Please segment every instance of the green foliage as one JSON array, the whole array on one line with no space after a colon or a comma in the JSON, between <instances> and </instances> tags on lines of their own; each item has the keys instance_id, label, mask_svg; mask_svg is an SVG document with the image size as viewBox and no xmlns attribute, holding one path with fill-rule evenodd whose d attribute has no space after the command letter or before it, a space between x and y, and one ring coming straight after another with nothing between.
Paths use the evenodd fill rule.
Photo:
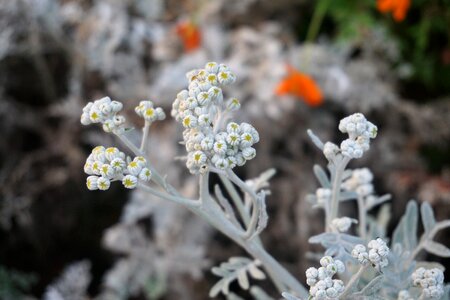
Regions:
<instances>
[{"instance_id":1,"label":"green foliage","mask_svg":"<svg viewBox=\"0 0 450 300\"><path fill-rule=\"evenodd\" d=\"M390 14L383 14L376 10L376 0L362 0L358 1L338 0L329 1L325 22L331 19L333 26L323 26L320 32L329 34L337 43L361 45L366 41L368 32L380 30L386 33L386 38L396 43L399 48L400 54L399 60L393 63L393 68L406 65L410 71L402 75L403 85L402 91L405 97L416 99L425 99L450 94L450 30L450 0L422 0L412 1L405 20L401 22L395 22Z\"/></svg>"},{"instance_id":2,"label":"green foliage","mask_svg":"<svg viewBox=\"0 0 450 300\"><path fill-rule=\"evenodd\" d=\"M0 299L22 299L29 290L31 289L32 285L36 283L37 279L35 275L27 273L20 272L13 270L8 269L4 266L0 266Z\"/></svg>"}]
</instances>

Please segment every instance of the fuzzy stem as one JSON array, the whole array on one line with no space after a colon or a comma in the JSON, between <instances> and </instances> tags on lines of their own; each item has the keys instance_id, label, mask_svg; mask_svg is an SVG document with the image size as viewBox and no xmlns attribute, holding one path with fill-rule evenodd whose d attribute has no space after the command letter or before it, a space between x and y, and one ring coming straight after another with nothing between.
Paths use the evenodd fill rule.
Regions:
<instances>
[{"instance_id":1,"label":"fuzzy stem","mask_svg":"<svg viewBox=\"0 0 450 300\"><path fill-rule=\"evenodd\" d=\"M146 121L145 120L145 124L142 130L143 130L143 134L141 142L140 151L140 152L145 153L145 150L148 143L148 139L149 133L150 122Z\"/></svg>"},{"instance_id":2,"label":"fuzzy stem","mask_svg":"<svg viewBox=\"0 0 450 300\"><path fill-rule=\"evenodd\" d=\"M261 261L268 274L278 289L280 293L288 290L294 292L302 297L307 297L308 293L305 287L298 281L277 261L266 251L258 239L244 239L245 233L231 221L226 216L226 214L215 201L207 201L211 198L209 192L205 192L207 184L207 178L202 178L201 189L201 200L199 201L184 198L170 185L164 180L154 168L150 168L153 174L153 180L168 192L167 194L154 189L148 186L140 184L139 187L154 195L182 205L198 216L204 219L219 231L231 239L243 248L256 259ZM230 179L244 191L250 194L256 202L256 193L238 177L231 170L226 173ZM117 135L122 142L136 155L144 155L141 151L123 135Z\"/></svg>"},{"instance_id":3,"label":"fuzzy stem","mask_svg":"<svg viewBox=\"0 0 450 300\"><path fill-rule=\"evenodd\" d=\"M174 196L167 193L164 193L144 184L140 183L137 185L146 192L163 199L165 199L172 202L190 207L195 207L200 206L199 201L186 198L179 196Z\"/></svg>"},{"instance_id":4,"label":"fuzzy stem","mask_svg":"<svg viewBox=\"0 0 450 300\"><path fill-rule=\"evenodd\" d=\"M339 298L340 299L348 299L347 297L349 293L351 293L352 290L355 284L357 284L360 278L368 267L370 265L363 265L365 266L361 266L359 270L352 276L350 280L347 284L343 292Z\"/></svg>"},{"instance_id":5,"label":"fuzzy stem","mask_svg":"<svg viewBox=\"0 0 450 300\"><path fill-rule=\"evenodd\" d=\"M227 169L227 174L230 179L234 183L251 197L252 205L253 206L252 210L252 214L249 225L248 226L245 237L247 239L251 237L255 231L256 225L258 220L259 212L259 207L257 201L258 197L254 190L252 189L244 182L230 169L228 171Z\"/></svg>"},{"instance_id":6,"label":"fuzzy stem","mask_svg":"<svg viewBox=\"0 0 450 300\"><path fill-rule=\"evenodd\" d=\"M331 221L336 218L337 218L339 209L339 201L342 179L343 174L347 165L350 160L351 159L345 156L336 163L335 170L333 178L331 205L330 213L326 222L326 231L329 232L330 228Z\"/></svg>"},{"instance_id":7,"label":"fuzzy stem","mask_svg":"<svg viewBox=\"0 0 450 300\"><path fill-rule=\"evenodd\" d=\"M362 238L364 241L366 238L367 225L366 220L366 211L364 203L364 198L359 195L358 195L357 200L359 219L359 234Z\"/></svg>"}]
</instances>

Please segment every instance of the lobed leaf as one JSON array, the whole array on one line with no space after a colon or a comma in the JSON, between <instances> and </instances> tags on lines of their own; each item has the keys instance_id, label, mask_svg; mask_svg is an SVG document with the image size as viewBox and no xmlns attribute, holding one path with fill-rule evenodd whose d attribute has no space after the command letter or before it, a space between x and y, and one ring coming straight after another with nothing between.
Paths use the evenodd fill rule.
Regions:
<instances>
[{"instance_id":1,"label":"lobed leaf","mask_svg":"<svg viewBox=\"0 0 450 300\"><path fill-rule=\"evenodd\" d=\"M330 189L332 185L326 173L321 166L317 165L314 165L313 170L313 171L315 175L322 187Z\"/></svg>"},{"instance_id":2,"label":"lobed leaf","mask_svg":"<svg viewBox=\"0 0 450 300\"><path fill-rule=\"evenodd\" d=\"M420 209L421 213L421 217L425 232L429 232L433 229L436 224L436 221L433 210L431 206L428 202L423 202Z\"/></svg>"},{"instance_id":3,"label":"lobed leaf","mask_svg":"<svg viewBox=\"0 0 450 300\"><path fill-rule=\"evenodd\" d=\"M428 252L441 257L450 257L450 249L444 245L440 243L431 240L427 240L424 244L424 249L428 251Z\"/></svg>"}]
</instances>

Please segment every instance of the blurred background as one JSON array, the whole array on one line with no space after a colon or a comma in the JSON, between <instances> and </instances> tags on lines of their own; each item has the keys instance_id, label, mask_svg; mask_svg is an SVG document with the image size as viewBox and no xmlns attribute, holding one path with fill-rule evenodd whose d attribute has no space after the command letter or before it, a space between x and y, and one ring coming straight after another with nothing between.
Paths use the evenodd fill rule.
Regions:
<instances>
[{"instance_id":1,"label":"blurred background","mask_svg":"<svg viewBox=\"0 0 450 300\"><path fill-rule=\"evenodd\" d=\"M237 170L240 176L251 178L272 167L279 170L271 183L272 195L268 198L269 224L262 237L269 251L298 278L304 281L304 269L315 263L308 258L308 237L323 230L322 212L311 208L305 200L306 193L313 193L318 186L312 172L313 164L325 165L325 160L308 139L306 129L311 128L324 140L339 142L338 121L346 115L360 111L380 129L368 155L351 163L351 168L367 166L374 172L377 194L391 193L392 230L410 198L431 202L439 221L450 216L450 0L445 0L166 0L0 0L0 299L207 299L208 291L217 279L207 270L232 256L245 256L242 250L185 210L136 191L130 192L115 184L106 192L89 192L85 186L84 162L94 145L124 146L96 126L82 127L79 121L82 108L87 102L106 96L123 102L128 122L137 129L144 125L132 110L140 100L149 99L169 112L176 93L187 86L186 71L201 67L208 61L224 62L237 74L237 81L225 94L241 99L242 109L235 114L236 120L252 123L261 135L257 158ZM169 181L186 195L196 196L196 179L188 173L183 163L172 159L185 151L179 144L182 129L170 118L151 127L149 155L157 168L167 173ZM269 282L262 282L264 289L274 297L278 297L276 290ZM449 246L450 236L445 231L436 239ZM138 144L141 130L133 130L129 136ZM449 261L430 256L425 257L449 266ZM350 204L343 208L355 216L355 208Z\"/></svg>"}]
</instances>

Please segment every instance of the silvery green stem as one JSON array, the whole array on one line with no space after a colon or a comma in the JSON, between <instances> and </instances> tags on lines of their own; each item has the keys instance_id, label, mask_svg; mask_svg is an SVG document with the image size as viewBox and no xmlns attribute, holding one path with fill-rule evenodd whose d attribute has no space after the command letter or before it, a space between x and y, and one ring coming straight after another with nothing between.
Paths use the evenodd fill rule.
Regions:
<instances>
[{"instance_id":1,"label":"silvery green stem","mask_svg":"<svg viewBox=\"0 0 450 300\"><path fill-rule=\"evenodd\" d=\"M168 193L172 195L179 196L179 194L175 188L174 188L166 182L165 178L163 178L155 168L150 164L148 166L152 173L152 178L151 180L168 192ZM144 156L145 154L139 149L125 136L121 134L117 134L117 136L123 144L129 148L136 156Z\"/></svg>"},{"instance_id":2,"label":"silvery green stem","mask_svg":"<svg viewBox=\"0 0 450 300\"><path fill-rule=\"evenodd\" d=\"M339 298L340 299L348 299L346 298L352 290L355 284L357 284L360 278L368 267L370 265L362 265L359 270L352 276L350 280L347 284L343 292Z\"/></svg>"},{"instance_id":3,"label":"silvery green stem","mask_svg":"<svg viewBox=\"0 0 450 300\"><path fill-rule=\"evenodd\" d=\"M332 220L338 217L339 205L340 199L339 201L342 179L342 177L346 167L351 158L344 156L335 161L335 169L332 175L333 179L332 194L331 201L330 212L326 221L326 231L329 232L330 226Z\"/></svg>"},{"instance_id":4,"label":"silvery green stem","mask_svg":"<svg viewBox=\"0 0 450 300\"><path fill-rule=\"evenodd\" d=\"M250 218L243 204L243 202L240 196L233 185L230 181L225 175L219 174L219 177L223 183L232 200L238 211L246 227L249 223L250 222Z\"/></svg>"},{"instance_id":5,"label":"silvery green stem","mask_svg":"<svg viewBox=\"0 0 450 300\"><path fill-rule=\"evenodd\" d=\"M280 293L287 290L294 292L302 297L307 297L308 293L305 287L299 282L277 261L265 250L258 239L245 239L246 234L228 219L225 212L221 208L211 197L208 190L208 174L200 175L200 189L201 199L198 201L185 198L180 195L171 185L167 184L164 178L149 164L149 167L152 172L152 180L165 190L168 193L164 193L145 185L139 185L145 191L162 198L184 206L192 212L205 220L218 230L242 247L251 255L262 263L269 276L277 287ZM233 172L229 170L226 174L230 179L244 191L250 194L256 203L256 193L247 185ZM120 139L134 154L140 156L144 154L123 135L117 135Z\"/></svg>"},{"instance_id":6,"label":"silvery green stem","mask_svg":"<svg viewBox=\"0 0 450 300\"><path fill-rule=\"evenodd\" d=\"M247 239L251 237L255 231L256 226L258 221L259 211L257 201L257 197L258 197L253 189L251 188L244 182L230 169L229 168L226 172L229 179L245 192L249 195L252 202L253 209L252 210L252 214L245 236L246 240Z\"/></svg>"},{"instance_id":7,"label":"silvery green stem","mask_svg":"<svg viewBox=\"0 0 450 300\"><path fill-rule=\"evenodd\" d=\"M446 220L436 224L433 229L429 232L424 234L420 240L419 244L416 247L408 259L408 262L411 263L415 258L423 249L425 245L425 241L432 240L437 233L439 231L445 228L450 227L450 220Z\"/></svg>"},{"instance_id":8,"label":"silvery green stem","mask_svg":"<svg viewBox=\"0 0 450 300\"><path fill-rule=\"evenodd\" d=\"M149 130L150 124L148 121L145 121L145 124L142 130L143 130L143 134L141 142L140 151L141 152L145 153L145 150L148 143Z\"/></svg>"},{"instance_id":9,"label":"silvery green stem","mask_svg":"<svg viewBox=\"0 0 450 300\"><path fill-rule=\"evenodd\" d=\"M358 219L359 225L359 234L364 241L366 238L367 225L366 220L366 210L363 197L359 195L358 194L357 200L359 220Z\"/></svg>"}]
</instances>

